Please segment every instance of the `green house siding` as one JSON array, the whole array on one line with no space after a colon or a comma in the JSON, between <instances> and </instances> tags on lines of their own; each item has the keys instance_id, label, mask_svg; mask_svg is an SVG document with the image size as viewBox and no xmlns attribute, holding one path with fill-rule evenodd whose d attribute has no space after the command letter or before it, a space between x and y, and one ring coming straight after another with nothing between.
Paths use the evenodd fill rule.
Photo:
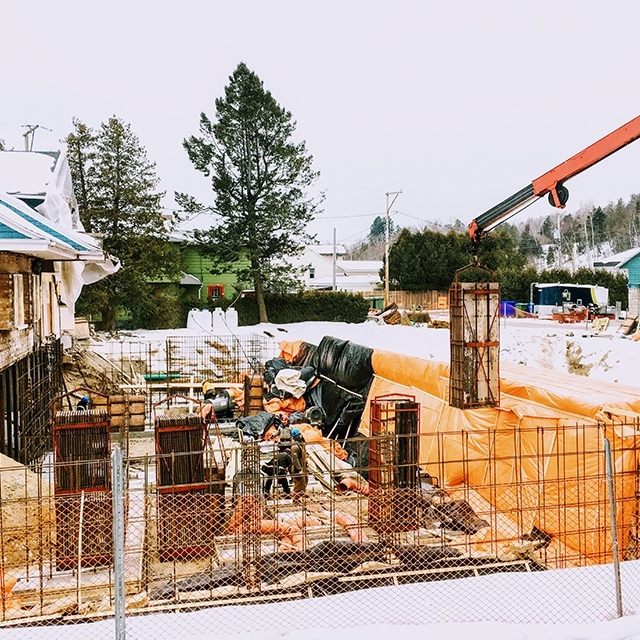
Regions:
<instances>
[{"instance_id":1,"label":"green house siding","mask_svg":"<svg viewBox=\"0 0 640 640\"><path fill-rule=\"evenodd\" d=\"M207 257L202 255L195 247L188 246L183 249L184 270L196 277L203 283L203 291L202 295L206 298L208 285L224 285L224 298L233 298L238 293L237 278L232 272L215 275L211 274L212 261ZM245 261L238 264L244 266L249 263Z\"/></svg>"}]
</instances>

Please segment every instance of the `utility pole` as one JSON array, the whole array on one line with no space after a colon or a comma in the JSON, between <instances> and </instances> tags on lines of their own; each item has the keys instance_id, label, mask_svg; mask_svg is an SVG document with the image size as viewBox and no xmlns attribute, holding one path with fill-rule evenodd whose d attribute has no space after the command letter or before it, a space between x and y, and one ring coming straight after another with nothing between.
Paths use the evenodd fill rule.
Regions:
<instances>
[{"instance_id":1,"label":"utility pole","mask_svg":"<svg viewBox=\"0 0 640 640\"><path fill-rule=\"evenodd\" d=\"M390 222L389 217L390 209L399 195L403 192L401 191L389 192L386 193L386 218L385 241L385 288L384 303L385 309L389 304L389 261L390 239ZM389 200L389 196L394 196L390 204Z\"/></svg>"},{"instance_id":2,"label":"utility pole","mask_svg":"<svg viewBox=\"0 0 640 640\"><path fill-rule=\"evenodd\" d=\"M336 281L336 229L334 226L333 235L333 258L332 262L333 270L333 281L332 290L335 291L337 290Z\"/></svg>"},{"instance_id":3,"label":"utility pole","mask_svg":"<svg viewBox=\"0 0 640 640\"><path fill-rule=\"evenodd\" d=\"M35 132L39 127L48 131L52 131L51 130L38 124L32 125L27 124L22 126L28 129L23 135L25 142L25 151L32 151L34 142ZM29 143L29 136L31 136L31 140Z\"/></svg>"}]
</instances>

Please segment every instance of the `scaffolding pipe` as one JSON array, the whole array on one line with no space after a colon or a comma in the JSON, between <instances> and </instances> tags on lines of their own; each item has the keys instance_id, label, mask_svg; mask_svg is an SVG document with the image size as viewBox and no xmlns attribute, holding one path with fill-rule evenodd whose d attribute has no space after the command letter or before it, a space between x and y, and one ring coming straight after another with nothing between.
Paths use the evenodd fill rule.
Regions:
<instances>
[{"instance_id":1,"label":"scaffolding pipe","mask_svg":"<svg viewBox=\"0 0 640 640\"><path fill-rule=\"evenodd\" d=\"M609 440L605 437L604 444L607 483L611 517L611 528L614 576L616 593L617 617L623 617L620 564L617 530L616 503L613 478L613 469L611 449Z\"/></svg>"},{"instance_id":2,"label":"scaffolding pipe","mask_svg":"<svg viewBox=\"0 0 640 640\"><path fill-rule=\"evenodd\" d=\"M126 636L125 621L125 583L124 566L124 514L123 501L124 489L122 449L116 445L113 450L112 457L112 490L113 512L113 547L114 581L114 600L115 636L116 640L125 640Z\"/></svg>"}]
</instances>

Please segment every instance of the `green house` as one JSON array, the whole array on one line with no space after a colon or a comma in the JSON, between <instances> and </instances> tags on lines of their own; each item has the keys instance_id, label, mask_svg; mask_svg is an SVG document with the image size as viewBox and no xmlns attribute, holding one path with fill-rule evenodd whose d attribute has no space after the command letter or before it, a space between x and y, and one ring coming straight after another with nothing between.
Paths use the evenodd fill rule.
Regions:
<instances>
[{"instance_id":1,"label":"green house","mask_svg":"<svg viewBox=\"0 0 640 640\"><path fill-rule=\"evenodd\" d=\"M630 251L628 256L622 260L618 267L620 269L626 270L628 275L629 301L629 313L640 317L640 247Z\"/></svg>"},{"instance_id":2,"label":"green house","mask_svg":"<svg viewBox=\"0 0 640 640\"><path fill-rule=\"evenodd\" d=\"M186 273L194 277L201 283L200 299L213 301L225 299L231 300L237 296L241 288L238 284L236 276L233 272L234 266L248 266L248 261L241 262L236 265L229 265L229 270L215 275L212 272L213 261L204 254L195 242L193 232L197 230L202 231L209 229L216 221L210 213L204 212L195 215L179 224L170 235L170 241L180 245L183 262L183 268Z\"/></svg>"}]
</instances>

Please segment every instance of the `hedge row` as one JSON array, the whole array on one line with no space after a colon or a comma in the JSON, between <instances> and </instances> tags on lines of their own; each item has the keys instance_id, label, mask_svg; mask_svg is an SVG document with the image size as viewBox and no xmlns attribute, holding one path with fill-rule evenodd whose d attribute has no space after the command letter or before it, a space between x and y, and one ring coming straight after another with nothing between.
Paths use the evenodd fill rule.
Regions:
<instances>
[{"instance_id":1,"label":"hedge row","mask_svg":"<svg viewBox=\"0 0 640 640\"><path fill-rule=\"evenodd\" d=\"M294 294L266 294L265 300L269 321L273 323L291 323L307 321L324 321L358 323L365 321L370 307L369 302L360 294L354 294L343 292L324 292L307 291ZM238 321L241 326L259 324L259 316L255 296L249 295L237 300L234 305L238 312Z\"/></svg>"}]
</instances>

